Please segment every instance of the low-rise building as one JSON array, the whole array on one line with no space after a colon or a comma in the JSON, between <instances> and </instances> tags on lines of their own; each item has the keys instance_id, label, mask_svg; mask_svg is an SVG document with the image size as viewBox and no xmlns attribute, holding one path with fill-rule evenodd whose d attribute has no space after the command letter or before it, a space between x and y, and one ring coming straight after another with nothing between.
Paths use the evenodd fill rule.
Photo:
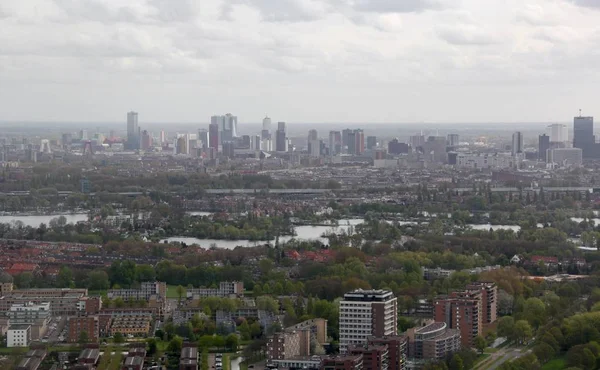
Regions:
<instances>
[{"instance_id":1,"label":"low-rise building","mask_svg":"<svg viewBox=\"0 0 600 370\"><path fill-rule=\"evenodd\" d=\"M321 365L320 370L363 370L363 359L362 355L349 355L345 356L332 357L323 359Z\"/></svg>"},{"instance_id":2,"label":"low-rise building","mask_svg":"<svg viewBox=\"0 0 600 370\"><path fill-rule=\"evenodd\" d=\"M442 322L436 322L423 327L409 329L406 333L409 340L409 358L432 360L440 360L446 358L447 356L460 350L461 346L461 342L460 331L455 329L448 329L446 323Z\"/></svg>"},{"instance_id":3,"label":"low-rise building","mask_svg":"<svg viewBox=\"0 0 600 370\"><path fill-rule=\"evenodd\" d=\"M179 370L198 370L198 350L195 344L185 344L182 349L180 357Z\"/></svg>"},{"instance_id":4,"label":"low-rise building","mask_svg":"<svg viewBox=\"0 0 600 370\"><path fill-rule=\"evenodd\" d=\"M11 325L8 330L7 335L7 347L28 347L32 340L31 335L31 325L21 324L23 325Z\"/></svg>"},{"instance_id":5,"label":"low-rise building","mask_svg":"<svg viewBox=\"0 0 600 370\"><path fill-rule=\"evenodd\" d=\"M99 338L99 320L98 316L90 316L86 317L70 317L68 321L68 334L67 341L70 343L78 343L82 338L86 337L88 342L97 342Z\"/></svg>"},{"instance_id":6,"label":"low-rise building","mask_svg":"<svg viewBox=\"0 0 600 370\"><path fill-rule=\"evenodd\" d=\"M243 282L234 281L232 282L222 282L219 284L219 288L192 288L187 290L186 294L188 298L192 298L197 297L201 298L210 297L218 297L243 296L244 292L244 287Z\"/></svg>"}]
</instances>

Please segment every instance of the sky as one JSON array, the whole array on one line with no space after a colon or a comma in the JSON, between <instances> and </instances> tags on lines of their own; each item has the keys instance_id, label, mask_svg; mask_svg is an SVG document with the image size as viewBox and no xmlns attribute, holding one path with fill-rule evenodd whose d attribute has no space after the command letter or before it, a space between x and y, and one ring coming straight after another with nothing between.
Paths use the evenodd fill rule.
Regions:
<instances>
[{"instance_id":1,"label":"sky","mask_svg":"<svg viewBox=\"0 0 600 370\"><path fill-rule=\"evenodd\" d=\"M127 111L136 110L142 122L208 122L211 115L230 112L238 116L240 122L259 122L267 114L275 121L300 122L446 123L501 122L567 122L582 109L585 115L600 114L598 91L600 77L600 0L0 0L0 120L30 121L125 122Z\"/></svg>"}]
</instances>

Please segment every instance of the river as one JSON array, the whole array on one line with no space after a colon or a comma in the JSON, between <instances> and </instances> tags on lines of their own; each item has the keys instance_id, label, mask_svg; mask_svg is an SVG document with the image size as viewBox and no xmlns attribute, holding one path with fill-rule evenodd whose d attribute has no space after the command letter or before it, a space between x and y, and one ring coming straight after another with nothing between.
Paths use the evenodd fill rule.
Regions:
<instances>
[{"instance_id":1,"label":"river","mask_svg":"<svg viewBox=\"0 0 600 370\"><path fill-rule=\"evenodd\" d=\"M20 221L26 226L37 227L42 223L48 225L51 220L58 217L63 216L67 219L67 223L75 223L88 220L88 214L77 213L79 214L67 214L45 215L30 215L0 216L0 223L8 223Z\"/></svg>"}]
</instances>

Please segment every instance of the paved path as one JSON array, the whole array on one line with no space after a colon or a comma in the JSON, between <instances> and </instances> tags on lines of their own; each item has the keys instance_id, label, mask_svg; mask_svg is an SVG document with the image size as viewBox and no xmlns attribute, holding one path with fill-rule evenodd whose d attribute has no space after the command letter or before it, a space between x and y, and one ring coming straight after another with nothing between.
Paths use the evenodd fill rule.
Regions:
<instances>
[{"instance_id":1,"label":"paved path","mask_svg":"<svg viewBox=\"0 0 600 370\"><path fill-rule=\"evenodd\" d=\"M504 363L518 358L530 352L527 350L523 350L518 348L508 347L502 349L497 352L493 353L488 359L482 362L475 366L474 370L495 370Z\"/></svg>"}]
</instances>

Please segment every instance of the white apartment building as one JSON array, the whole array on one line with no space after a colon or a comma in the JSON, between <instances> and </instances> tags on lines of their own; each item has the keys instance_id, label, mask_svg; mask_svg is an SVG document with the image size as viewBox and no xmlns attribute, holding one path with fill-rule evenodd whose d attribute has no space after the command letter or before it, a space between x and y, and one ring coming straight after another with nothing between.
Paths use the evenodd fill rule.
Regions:
<instances>
[{"instance_id":1,"label":"white apartment building","mask_svg":"<svg viewBox=\"0 0 600 370\"><path fill-rule=\"evenodd\" d=\"M14 325L9 327L7 334L7 347L28 347L31 341L31 325Z\"/></svg>"},{"instance_id":2,"label":"white apartment building","mask_svg":"<svg viewBox=\"0 0 600 370\"><path fill-rule=\"evenodd\" d=\"M339 330L340 342L340 353L345 354L349 346L366 344L368 338L373 336L378 337L397 335L397 299L392 292L385 290L365 290L359 289L345 294L343 299L340 303Z\"/></svg>"},{"instance_id":3,"label":"white apartment building","mask_svg":"<svg viewBox=\"0 0 600 370\"><path fill-rule=\"evenodd\" d=\"M514 157L510 155L495 153L491 154L485 153L459 153L457 156L456 167L462 168L479 169L503 169L516 167L518 163L518 157Z\"/></svg>"}]
</instances>

